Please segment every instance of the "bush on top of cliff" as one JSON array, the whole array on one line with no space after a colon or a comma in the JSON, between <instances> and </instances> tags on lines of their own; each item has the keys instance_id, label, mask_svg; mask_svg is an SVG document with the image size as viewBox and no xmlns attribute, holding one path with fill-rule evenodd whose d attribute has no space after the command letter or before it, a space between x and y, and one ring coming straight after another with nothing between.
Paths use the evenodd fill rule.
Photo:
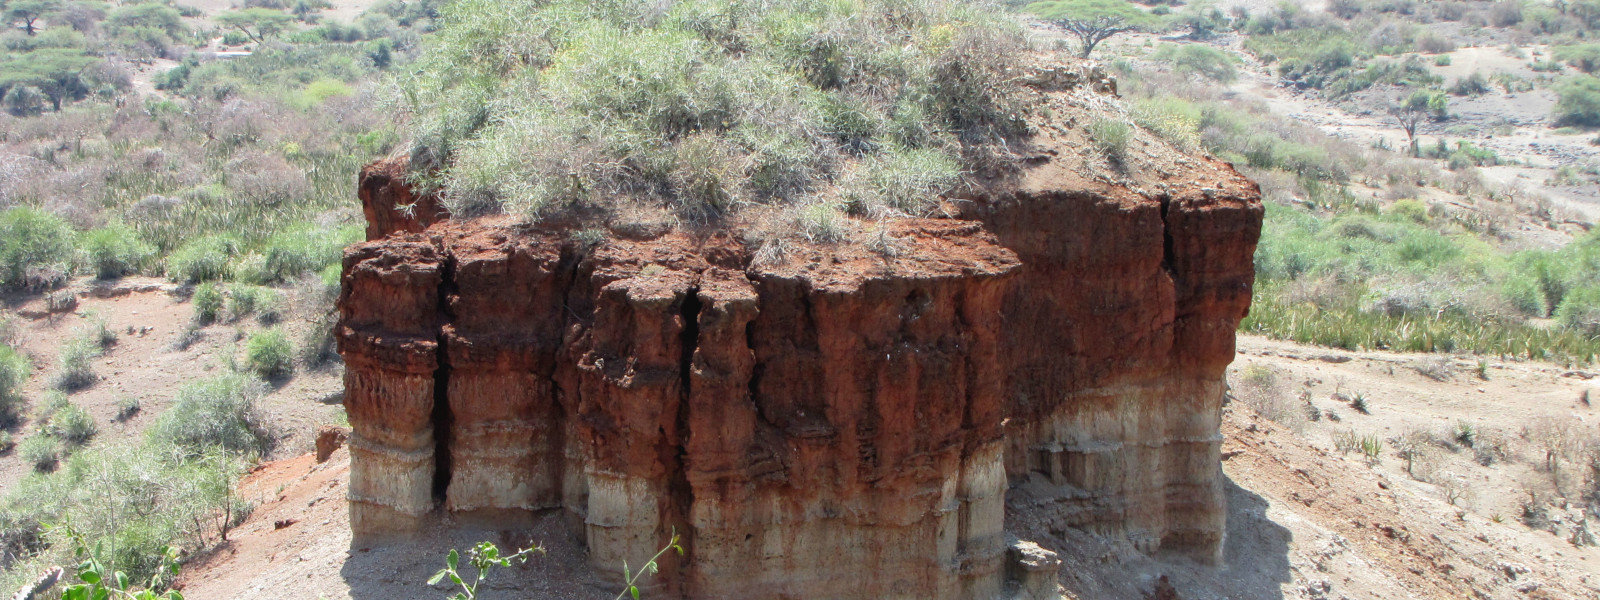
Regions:
<instances>
[{"instance_id":1,"label":"bush on top of cliff","mask_svg":"<svg viewBox=\"0 0 1600 600\"><path fill-rule=\"evenodd\" d=\"M876 216L926 213L964 171L1003 169L1011 162L1005 143L1025 135L1024 100L1006 72L1025 52L1025 32L1019 24L988 3L951 0L682 0L665 4L640 0L457 0L441 10L440 27L411 80L401 82L413 120L412 169L424 189L440 189L454 214L466 216L503 211L532 220L553 212L629 201L664 206L691 220L709 219L747 203L823 202L838 210ZM865 165L906 165L917 170L906 177L940 184L910 204L895 183L905 176L854 173Z\"/></svg>"}]
</instances>

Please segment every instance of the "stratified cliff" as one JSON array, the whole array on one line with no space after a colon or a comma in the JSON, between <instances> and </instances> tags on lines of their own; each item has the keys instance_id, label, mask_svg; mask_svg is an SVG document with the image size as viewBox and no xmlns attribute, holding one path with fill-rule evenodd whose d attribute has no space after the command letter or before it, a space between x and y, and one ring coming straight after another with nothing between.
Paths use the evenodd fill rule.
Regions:
<instances>
[{"instance_id":1,"label":"stratified cliff","mask_svg":"<svg viewBox=\"0 0 1600 600\"><path fill-rule=\"evenodd\" d=\"M368 241L346 251L338 340L347 362L347 405L352 426L352 526L363 535L414 530L438 510L503 516L545 510L565 511L581 524L592 567L610 575L653 554L674 530L683 535L687 555L664 562L657 594L682 597L974 598L995 596L1007 588L1008 550L1036 570L1055 564L1007 541L1005 510L1029 510L1053 524L1127 537L1143 550L1217 560L1224 526L1218 433L1224 369L1233 357L1233 332L1248 307L1262 213L1257 188L1226 165L1209 159L1166 159L1150 181L1117 181L1044 154L1015 182L958 202L954 219L902 219L888 224L899 251L883 255L853 244L792 246L785 260L762 262L728 230L590 238L495 218L460 221L437 216L371 219ZM368 170L361 189L369 216L425 204L400 185L392 162Z\"/></svg>"}]
</instances>

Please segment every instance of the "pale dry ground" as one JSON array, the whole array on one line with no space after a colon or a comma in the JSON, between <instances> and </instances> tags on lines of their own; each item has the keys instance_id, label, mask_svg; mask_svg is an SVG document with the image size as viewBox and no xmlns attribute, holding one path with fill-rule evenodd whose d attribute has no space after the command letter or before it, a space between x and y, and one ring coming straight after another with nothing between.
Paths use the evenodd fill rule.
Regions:
<instances>
[{"instance_id":1,"label":"pale dry ground","mask_svg":"<svg viewBox=\"0 0 1600 600\"><path fill-rule=\"evenodd\" d=\"M259 329L253 318L236 323L219 323L202 329L202 339L182 351L172 347L193 316L185 289L152 278L131 278L109 283L79 280L70 288L81 297L75 312L48 316L41 296L13 296L0 299L0 319L11 319L20 326L21 350L35 366L23 392L29 403L22 422L10 428L16 444L38 432L34 411L50 388L61 346L92 323L93 316L105 319L118 339L105 355L91 361L99 380L91 387L68 395L69 399L89 411L100 431L91 445L136 436L148 428L171 403L178 389L188 382L218 373L224 363L224 352L238 352L243 346L241 332ZM291 457L309 450L318 424L333 422L342 409L336 405L324 403L342 393L342 375L337 367L298 371L294 377L277 385L259 406L272 426L277 442L271 457ZM32 470L14 451L0 455L0 496ZM114 422L119 399L138 398L142 409L125 423ZM284 325L296 334L308 324L290 317Z\"/></svg>"}]
</instances>

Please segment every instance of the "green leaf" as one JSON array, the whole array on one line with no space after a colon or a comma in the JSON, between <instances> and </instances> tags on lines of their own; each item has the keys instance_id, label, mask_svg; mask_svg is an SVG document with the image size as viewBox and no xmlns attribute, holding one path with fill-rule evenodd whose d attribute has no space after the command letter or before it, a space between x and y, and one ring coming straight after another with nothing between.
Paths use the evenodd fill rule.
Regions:
<instances>
[{"instance_id":1,"label":"green leaf","mask_svg":"<svg viewBox=\"0 0 1600 600\"><path fill-rule=\"evenodd\" d=\"M435 585L442 581L448 573L448 570L441 570L437 573L427 581L427 585Z\"/></svg>"},{"instance_id":2,"label":"green leaf","mask_svg":"<svg viewBox=\"0 0 1600 600\"><path fill-rule=\"evenodd\" d=\"M123 571L116 571L114 576L116 584L118 590L122 590L124 591L128 589L128 577Z\"/></svg>"},{"instance_id":3,"label":"green leaf","mask_svg":"<svg viewBox=\"0 0 1600 600\"><path fill-rule=\"evenodd\" d=\"M108 600L110 597L110 592L109 588L97 587L91 596L92 600Z\"/></svg>"},{"instance_id":4,"label":"green leaf","mask_svg":"<svg viewBox=\"0 0 1600 600\"><path fill-rule=\"evenodd\" d=\"M87 600L87 586L71 586L63 591L61 598L61 600Z\"/></svg>"},{"instance_id":5,"label":"green leaf","mask_svg":"<svg viewBox=\"0 0 1600 600\"><path fill-rule=\"evenodd\" d=\"M185 600L184 596L178 591L172 590L167 593L168 600Z\"/></svg>"},{"instance_id":6,"label":"green leaf","mask_svg":"<svg viewBox=\"0 0 1600 600\"><path fill-rule=\"evenodd\" d=\"M78 576L80 580L90 584L98 584L101 580L101 575L91 562L86 562L79 567Z\"/></svg>"},{"instance_id":7,"label":"green leaf","mask_svg":"<svg viewBox=\"0 0 1600 600\"><path fill-rule=\"evenodd\" d=\"M639 600L640 596L640 589L636 586L630 586L630 591L631 595L634 600Z\"/></svg>"},{"instance_id":8,"label":"green leaf","mask_svg":"<svg viewBox=\"0 0 1600 600\"><path fill-rule=\"evenodd\" d=\"M447 557L447 564L449 569L453 570L457 569L459 561L459 554L455 549L451 549Z\"/></svg>"},{"instance_id":9,"label":"green leaf","mask_svg":"<svg viewBox=\"0 0 1600 600\"><path fill-rule=\"evenodd\" d=\"M454 572L450 572L449 575L450 579L457 585L465 585L461 577Z\"/></svg>"}]
</instances>

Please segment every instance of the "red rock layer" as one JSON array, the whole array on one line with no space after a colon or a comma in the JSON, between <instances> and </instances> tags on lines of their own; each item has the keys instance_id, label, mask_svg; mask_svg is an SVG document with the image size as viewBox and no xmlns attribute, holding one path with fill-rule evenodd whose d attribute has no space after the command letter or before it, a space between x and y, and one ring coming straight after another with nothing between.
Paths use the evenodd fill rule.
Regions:
<instances>
[{"instance_id":1,"label":"red rock layer","mask_svg":"<svg viewBox=\"0 0 1600 600\"><path fill-rule=\"evenodd\" d=\"M913 257L888 264L864 250L800 249L801 258L773 269L748 267L744 247L727 238L675 236L640 242L621 240L586 248L557 233L534 233L482 221L441 226L358 246L348 253L341 339L361 467L353 466L353 526L362 533L393 532L432 507L429 483L440 482L444 508L454 511L565 509L582 519L594 568L619 573L624 560L636 565L662 545L671 529L685 534L686 560L664 564L666 590L690 597L970 597L999 591L1004 570L1003 374L997 370L1000 304L1018 262L974 222L917 220L896 225ZM411 332L432 327L436 342L424 344ZM381 472L391 497L386 501L372 481Z\"/></svg>"},{"instance_id":2,"label":"red rock layer","mask_svg":"<svg viewBox=\"0 0 1600 600\"><path fill-rule=\"evenodd\" d=\"M994 595L1003 586L1007 506L1046 512L1055 524L1126 536L1145 548L1215 559L1220 551L1223 513L1218 431L1223 370L1233 356L1233 331L1247 310L1262 212L1254 185L1215 163L1223 178L1214 188L1147 196L1104 185L1025 185L1014 192L964 204L962 220L909 220L892 224L901 251L890 259L851 245L797 248L782 264L760 265L727 233L581 244L562 233L522 229L506 221L439 222L426 229L373 222L382 237L347 251L338 338L347 362L347 400L352 426L352 527L364 534L405 531L437 506L456 512L564 510L581 520L593 567L611 576L651 555L674 529L685 536L686 557L664 563L661 594L685 597L967 598ZM363 180L364 196L392 206L393 188Z\"/></svg>"},{"instance_id":3,"label":"red rock layer","mask_svg":"<svg viewBox=\"0 0 1600 600\"><path fill-rule=\"evenodd\" d=\"M366 236L367 241L380 239L392 233L401 232L419 233L434 223L450 218L448 210L438 202L437 197L429 194L415 194L406 180L410 160L404 156L396 156L369 164L363 168L359 176L358 194L367 223Z\"/></svg>"}]
</instances>

